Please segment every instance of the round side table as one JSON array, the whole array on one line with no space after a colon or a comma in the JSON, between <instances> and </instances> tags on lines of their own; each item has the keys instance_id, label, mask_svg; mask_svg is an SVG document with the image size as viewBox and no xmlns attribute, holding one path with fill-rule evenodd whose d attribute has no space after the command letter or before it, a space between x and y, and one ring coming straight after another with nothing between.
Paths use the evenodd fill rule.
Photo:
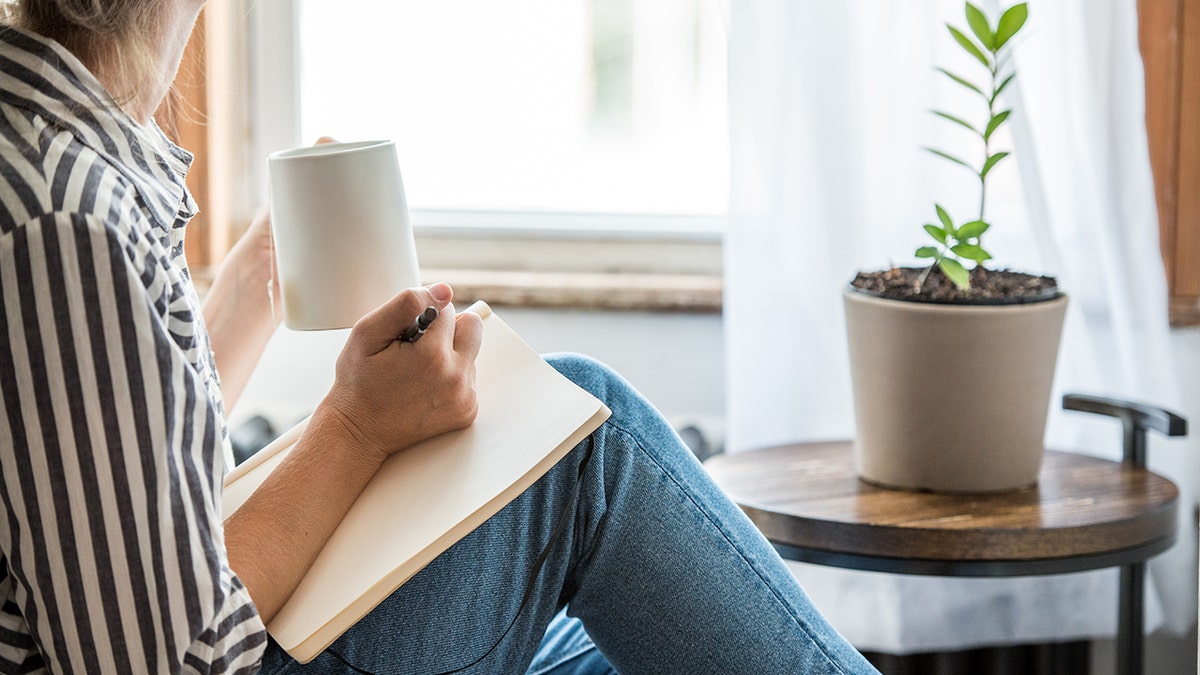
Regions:
<instances>
[{"instance_id":1,"label":"round side table","mask_svg":"<svg viewBox=\"0 0 1200 675\"><path fill-rule=\"evenodd\" d=\"M1016 492L980 495L937 494L889 489L865 483L855 473L851 442L792 445L714 457L704 464L719 486L730 495L785 558L829 566L904 574L995 577L1069 573L1113 566L1122 567L1118 667L1120 674L1141 672L1143 575L1145 560L1168 549L1175 542L1179 492L1172 482L1139 466L1071 453L1047 451L1037 487Z\"/></svg>"}]
</instances>

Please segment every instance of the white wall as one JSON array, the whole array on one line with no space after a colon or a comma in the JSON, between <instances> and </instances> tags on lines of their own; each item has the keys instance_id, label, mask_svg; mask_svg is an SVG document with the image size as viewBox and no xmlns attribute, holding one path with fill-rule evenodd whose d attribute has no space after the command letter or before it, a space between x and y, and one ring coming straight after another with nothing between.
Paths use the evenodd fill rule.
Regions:
<instances>
[{"instance_id":1,"label":"white wall","mask_svg":"<svg viewBox=\"0 0 1200 675\"><path fill-rule=\"evenodd\" d=\"M715 443L720 441L724 408L723 338L720 315L697 315L676 313L569 311L500 308L496 311L538 352L573 351L595 357L619 371L672 421L678 424L698 423ZM278 428L287 427L311 411L332 383L335 360L348 331L296 332L281 328L270 344L230 419L232 429L253 414L263 414Z\"/></svg>"}]
</instances>

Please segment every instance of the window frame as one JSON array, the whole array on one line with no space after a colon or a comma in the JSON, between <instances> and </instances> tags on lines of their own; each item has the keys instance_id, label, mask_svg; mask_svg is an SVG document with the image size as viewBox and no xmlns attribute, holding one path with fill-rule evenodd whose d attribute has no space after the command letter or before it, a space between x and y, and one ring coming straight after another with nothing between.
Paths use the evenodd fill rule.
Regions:
<instances>
[{"instance_id":1,"label":"window frame","mask_svg":"<svg viewBox=\"0 0 1200 675\"><path fill-rule=\"evenodd\" d=\"M1200 0L1138 0L1139 38L1146 78L1146 121L1159 217L1160 242L1167 278L1171 324L1176 327L1200 325Z\"/></svg>"}]
</instances>

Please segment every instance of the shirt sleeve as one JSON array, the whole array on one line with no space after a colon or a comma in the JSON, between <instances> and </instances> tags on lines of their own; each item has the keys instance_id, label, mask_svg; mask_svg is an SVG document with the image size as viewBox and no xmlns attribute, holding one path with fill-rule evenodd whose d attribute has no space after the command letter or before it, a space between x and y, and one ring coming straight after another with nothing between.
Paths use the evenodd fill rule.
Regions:
<instances>
[{"instance_id":1,"label":"shirt sleeve","mask_svg":"<svg viewBox=\"0 0 1200 675\"><path fill-rule=\"evenodd\" d=\"M258 668L267 635L247 592L227 564L219 502L223 470L221 413L206 393L206 385L171 334L169 301L176 293L167 262L150 241L135 241L92 216L56 213L18 227L0 239L0 548L6 561L11 595L51 672L251 672Z\"/></svg>"}]
</instances>

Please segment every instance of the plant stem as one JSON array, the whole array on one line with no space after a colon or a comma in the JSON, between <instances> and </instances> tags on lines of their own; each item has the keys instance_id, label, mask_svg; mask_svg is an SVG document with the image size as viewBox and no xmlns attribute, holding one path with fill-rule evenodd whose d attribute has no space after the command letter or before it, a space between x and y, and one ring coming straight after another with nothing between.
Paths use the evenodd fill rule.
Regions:
<instances>
[{"instance_id":1,"label":"plant stem","mask_svg":"<svg viewBox=\"0 0 1200 675\"><path fill-rule=\"evenodd\" d=\"M981 177L981 193L978 220L984 220L984 214L986 190L986 181ZM985 143L985 155L986 157L989 149Z\"/></svg>"},{"instance_id":2,"label":"plant stem","mask_svg":"<svg viewBox=\"0 0 1200 675\"><path fill-rule=\"evenodd\" d=\"M921 292L929 275L936 266L939 259L935 258L933 263L927 268L925 270L919 278L916 291Z\"/></svg>"},{"instance_id":3,"label":"plant stem","mask_svg":"<svg viewBox=\"0 0 1200 675\"><path fill-rule=\"evenodd\" d=\"M992 95L988 100L988 110L987 119L989 124L995 113L996 87L996 81L999 67L997 55L994 51L992 57L992 63L989 67L989 71L991 78L991 85ZM981 182L981 189L979 215L978 220L983 221L984 219L986 199L986 180L981 170L980 180ZM990 156L990 135L984 139L984 158L985 166Z\"/></svg>"}]
</instances>

